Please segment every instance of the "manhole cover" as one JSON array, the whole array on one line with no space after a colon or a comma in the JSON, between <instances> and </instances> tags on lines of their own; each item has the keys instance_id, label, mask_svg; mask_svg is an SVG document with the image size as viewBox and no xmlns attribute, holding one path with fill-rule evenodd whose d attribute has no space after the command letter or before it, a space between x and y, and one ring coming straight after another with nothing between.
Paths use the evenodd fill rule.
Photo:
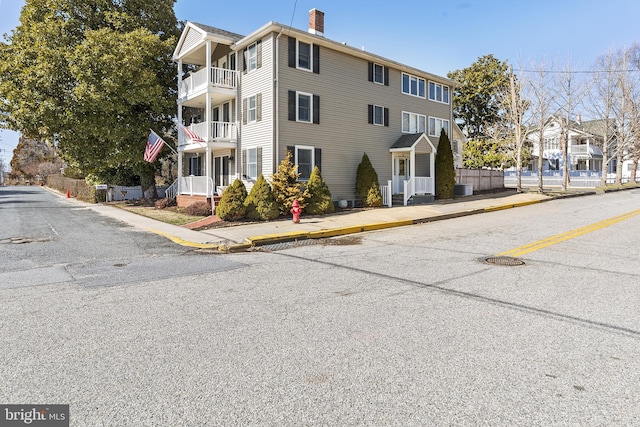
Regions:
<instances>
[{"instance_id":1,"label":"manhole cover","mask_svg":"<svg viewBox=\"0 0 640 427\"><path fill-rule=\"evenodd\" d=\"M492 257L487 257L484 261L489 264L507 266L520 266L526 264L522 260L517 258L505 256L496 256Z\"/></svg>"}]
</instances>

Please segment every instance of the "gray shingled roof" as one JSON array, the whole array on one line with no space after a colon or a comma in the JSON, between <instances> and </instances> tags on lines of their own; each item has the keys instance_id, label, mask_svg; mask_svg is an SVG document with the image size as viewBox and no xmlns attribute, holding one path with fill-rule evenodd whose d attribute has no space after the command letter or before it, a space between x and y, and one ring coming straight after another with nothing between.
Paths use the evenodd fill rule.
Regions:
<instances>
[{"instance_id":1,"label":"gray shingled roof","mask_svg":"<svg viewBox=\"0 0 640 427\"><path fill-rule=\"evenodd\" d=\"M191 21L188 22L207 32L212 34L219 35L229 38L236 42L244 38L244 36L228 31L202 24Z\"/></svg>"},{"instance_id":2,"label":"gray shingled roof","mask_svg":"<svg viewBox=\"0 0 640 427\"><path fill-rule=\"evenodd\" d=\"M419 133L415 134L404 134L389 148L393 149L400 148L408 148L412 147L423 134L424 133Z\"/></svg>"}]
</instances>

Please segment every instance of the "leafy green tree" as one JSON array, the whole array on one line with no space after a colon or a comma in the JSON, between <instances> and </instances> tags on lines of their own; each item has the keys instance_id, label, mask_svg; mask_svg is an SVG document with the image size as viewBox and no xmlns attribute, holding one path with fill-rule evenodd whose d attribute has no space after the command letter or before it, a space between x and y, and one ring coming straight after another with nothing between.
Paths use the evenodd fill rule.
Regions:
<instances>
[{"instance_id":1,"label":"leafy green tree","mask_svg":"<svg viewBox=\"0 0 640 427\"><path fill-rule=\"evenodd\" d=\"M306 202L309 197L309 192L305 189L303 190L302 186L298 179L300 175L297 170L297 165L294 165L291 160L291 152L287 150L287 155L279 165L276 173L272 175L271 183L273 192L279 207L281 214L288 215L293 204L293 200L298 200L300 207L304 209Z\"/></svg>"},{"instance_id":2,"label":"leafy green tree","mask_svg":"<svg viewBox=\"0 0 640 427\"><path fill-rule=\"evenodd\" d=\"M504 120L504 113L501 109L497 94L508 90L509 86L508 66L506 61L501 62L491 54L481 57L469 67L448 73L447 77L460 83L458 87L454 89L453 104L454 117L461 124L461 128L470 139L482 138L486 135L484 131L485 127Z\"/></svg>"},{"instance_id":3,"label":"leafy green tree","mask_svg":"<svg viewBox=\"0 0 640 427\"><path fill-rule=\"evenodd\" d=\"M310 196L307 202L307 205L304 210L305 213L315 215L330 213L334 212L334 206L331 194L329 189L322 177L319 169L316 165L311 174L308 182L306 188Z\"/></svg>"},{"instance_id":4,"label":"leafy green tree","mask_svg":"<svg viewBox=\"0 0 640 427\"><path fill-rule=\"evenodd\" d=\"M85 174L99 174L103 169L122 168L133 170L139 175L144 189L151 188L155 193L154 176L157 165L145 162L142 157L150 127L164 137L172 126L171 120L175 110L175 67L170 58L180 31L172 8L175 0L160 0L155 2L110 0L27 0L20 15L20 24L0 47L0 108L5 126L19 131L28 136L56 141L64 159Z\"/></svg>"},{"instance_id":5,"label":"leafy green tree","mask_svg":"<svg viewBox=\"0 0 640 427\"><path fill-rule=\"evenodd\" d=\"M450 141L444 129L442 128L439 140L435 161L435 187L436 197L440 199L448 199L453 198L455 179L455 172L453 155Z\"/></svg>"},{"instance_id":6,"label":"leafy green tree","mask_svg":"<svg viewBox=\"0 0 640 427\"><path fill-rule=\"evenodd\" d=\"M379 185L378 176L366 153L364 153L361 161L357 168L356 177L356 193L361 199L365 206L380 206L382 203L382 198Z\"/></svg>"},{"instance_id":7,"label":"leafy green tree","mask_svg":"<svg viewBox=\"0 0 640 427\"><path fill-rule=\"evenodd\" d=\"M245 218L246 210L247 209L244 203L247 197L247 192L245 187L241 180L236 179L232 184L226 188L216 209L215 214L221 219L227 221L237 221Z\"/></svg>"},{"instance_id":8,"label":"leafy green tree","mask_svg":"<svg viewBox=\"0 0 640 427\"><path fill-rule=\"evenodd\" d=\"M279 215L279 211L277 203L271 187L262 174L261 173L256 182L253 186L249 194L244 203L246 207L246 218L254 220L271 220L277 218Z\"/></svg>"}]
</instances>

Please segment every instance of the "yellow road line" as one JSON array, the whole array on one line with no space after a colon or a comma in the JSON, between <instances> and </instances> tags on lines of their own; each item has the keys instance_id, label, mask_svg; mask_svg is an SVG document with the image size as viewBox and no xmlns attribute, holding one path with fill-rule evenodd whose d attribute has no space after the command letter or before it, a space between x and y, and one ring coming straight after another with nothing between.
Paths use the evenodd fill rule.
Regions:
<instances>
[{"instance_id":1,"label":"yellow road line","mask_svg":"<svg viewBox=\"0 0 640 427\"><path fill-rule=\"evenodd\" d=\"M570 231L563 233L522 246L498 254L495 256L506 256L517 257L576 237L607 227L631 218L640 214L640 209L625 214L614 217L592 224Z\"/></svg>"},{"instance_id":2,"label":"yellow road line","mask_svg":"<svg viewBox=\"0 0 640 427\"><path fill-rule=\"evenodd\" d=\"M217 244L210 244L193 242L187 241L176 236L154 229L149 228L148 230L152 232L167 238L175 243L183 246L201 249L216 249L220 246Z\"/></svg>"}]
</instances>

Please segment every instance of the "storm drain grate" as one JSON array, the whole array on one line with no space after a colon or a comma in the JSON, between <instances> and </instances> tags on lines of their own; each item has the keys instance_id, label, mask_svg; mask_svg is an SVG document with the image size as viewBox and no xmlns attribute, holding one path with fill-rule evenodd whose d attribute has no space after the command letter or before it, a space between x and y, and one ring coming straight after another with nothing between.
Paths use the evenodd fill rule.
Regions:
<instances>
[{"instance_id":1,"label":"storm drain grate","mask_svg":"<svg viewBox=\"0 0 640 427\"><path fill-rule=\"evenodd\" d=\"M37 238L15 237L11 237L13 238L0 239L0 244L23 244L27 243L44 242L48 242L52 240L49 238Z\"/></svg>"},{"instance_id":2,"label":"storm drain grate","mask_svg":"<svg viewBox=\"0 0 640 427\"><path fill-rule=\"evenodd\" d=\"M287 242L282 242L273 244L257 246L254 250L261 251L275 251L289 249L299 247L316 245L331 246L340 246L357 245L362 243L362 236L344 236L346 237L317 239L305 239Z\"/></svg>"},{"instance_id":3,"label":"storm drain grate","mask_svg":"<svg viewBox=\"0 0 640 427\"><path fill-rule=\"evenodd\" d=\"M485 258L484 262L489 264L505 266L520 266L526 264L522 260L517 258L506 256L496 256Z\"/></svg>"}]
</instances>

